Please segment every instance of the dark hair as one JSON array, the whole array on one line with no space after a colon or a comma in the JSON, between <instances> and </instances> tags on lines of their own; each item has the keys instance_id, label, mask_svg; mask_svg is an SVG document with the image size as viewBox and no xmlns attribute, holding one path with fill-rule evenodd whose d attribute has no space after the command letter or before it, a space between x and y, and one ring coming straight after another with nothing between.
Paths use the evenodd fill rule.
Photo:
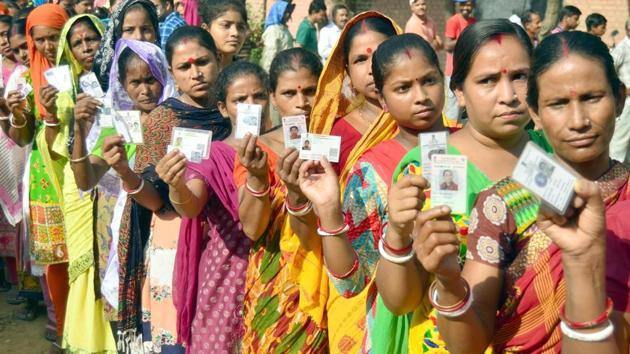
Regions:
<instances>
[{"instance_id":1,"label":"dark hair","mask_svg":"<svg viewBox=\"0 0 630 354\"><path fill-rule=\"evenodd\" d=\"M169 64L172 64L172 58L175 48L179 45L188 41L194 41L211 52L217 60L218 56L217 49L214 41L210 34L205 30L199 27L191 26L181 26L172 33L167 42L165 48L165 55Z\"/></svg>"},{"instance_id":2,"label":"dark hair","mask_svg":"<svg viewBox=\"0 0 630 354\"><path fill-rule=\"evenodd\" d=\"M585 21L586 25L587 31L591 31L592 28L595 27L599 26L604 25L607 23L607 19L602 15L599 13L593 13L588 15Z\"/></svg>"},{"instance_id":3,"label":"dark hair","mask_svg":"<svg viewBox=\"0 0 630 354\"><path fill-rule=\"evenodd\" d=\"M228 11L232 10L240 14L245 24L248 25L248 17L246 8L241 0L200 0L198 7L199 15L203 23L209 25Z\"/></svg>"},{"instance_id":4,"label":"dark hair","mask_svg":"<svg viewBox=\"0 0 630 354\"><path fill-rule=\"evenodd\" d=\"M313 0L310 4L308 9L308 13L309 15L322 11L326 11L326 6L323 0Z\"/></svg>"},{"instance_id":5,"label":"dark hair","mask_svg":"<svg viewBox=\"0 0 630 354\"><path fill-rule=\"evenodd\" d=\"M302 68L309 70L314 75L319 78L320 75L323 69L323 66L319 58L311 52L303 48L291 48L278 53L271 63L269 71L270 83L270 87L272 91L276 91L279 76L286 71L296 71Z\"/></svg>"},{"instance_id":6,"label":"dark hair","mask_svg":"<svg viewBox=\"0 0 630 354\"><path fill-rule=\"evenodd\" d=\"M15 35L26 35L26 19L24 18L14 18L11 24L8 37L10 43L10 38Z\"/></svg>"},{"instance_id":7,"label":"dark hair","mask_svg":"<svg viewBox=\"0 0 630 354\"><path fill-rule=\"evenodd\" d=\"M22 19L22 18L26 19L30 13L30 12L34 10L35 7L31 6L22 9L18 11L14 17L14 18L18 19Z\"/></svg>"},{"instance_id":8,"label":"dark hair","mask_svg":"<svg viewBox=\"0 0 630 354\"><path fill-rule=\"evenodd\" d=\"M559 19L562 20L567 17L579 16L583 13L576 7L571 5L567 5L562 8L559 13Z\"/></svg>"},{"instance_id":9,"label":"dark hair","mask_svg":"<svg viewBox=\"0 0 630 354\"><path fill-rule=\"evenodd\" d=\"M101 38L102 37L95 25L88 17L83 17L79 19L71 26L71 27L67 34L67 40L69 41L70 38L74 32L77 25L82 23L86 25L96 33L99 38Z\"/></svg>"},{"instance_id":10,"label":"dark hair","mask_svg":"<svg viewBox=\"0 0 630 354\"><path fill-rule=\"evenodd\" d=\"M255 76L268 93L269 89L269 81L267 73L258 65L247 61L236 61L221 71L216 81L216 96L218 102L226 102L228 91L231 84L233 84L236 79L250 75Z\"/></svg>"},{"instance_id":11,"label":"dark hair","mask_svg":"<svg viewBox=\"0 0 630 354\"><path fill-rule=\"evenodd\" d=\"M332 11L332 19L334 22L334 19L339 11L344 10L350 12L350 10L348 6L340 3L333 6Z\"/></svg>"},{"instance_id":12,"label":"dark hair","mask_svg":"<svg viewBox=\"0 0 630 354\"><path fill-rule=\"evenodd\" d=\"M469 26L462 32L456 43L453 54L453 61L454 65L449 88L453 90L458 87L461 87L469 73L473 62L480 48L488 41L500 35L502 36L507 35L514 36L522 45L530 58L533 51L533 47L530 39L522 27L513 23L506 19L493 19L489 20L484 20Z\"/></svg>"},{"instance_id":13,"label":"dark hair","mask_svg":"<svg viewBox=\"0 0 630 354\"><path fill-rule=\"evenodd\" d=\"M134 51L127 47L121 52L118 61L119 80L123 86L126 79L127 71L132 61L136 59L142 61L142 59Z\"/></svg>"},{"instance_id":14,"label":"dark hair","mask_svg":"<svg viewBox=\"0 0 630 354\"><path fill-rule=\"evenodd\" d=\"M538 15L540 18L540 14L538 12L531 10L526 10L520 18L523 25L523 26L527 26L529 24L533 21L533 17L534 15Z\"/></svg>"},{"instance_id":15,"label":"dark hair","mask_svg":"<svg viewBox=\"0 0 630 354\"><path fill-rule=\"evenodd\" d=\"M429 43L417 34L407 33L391 37L381 43L374 53L372 59L372 72L376 88L381 92L385 81L389 75L391 69L397 62L397 58L403 55L408 55L409 51L416 51L426 58L428 62L436 68L442 74L439 63L439 60L436 53Z\"/></svg>"},{"instance_id":16,"label":"dark hair","mask_svg":"<svg viewBox=\"0 0 630 354\"><path fill-rule=\"evenodd\" d=\"M548 37L539 44L534 53L530 76L528 80L527 95L527 101L530 107L536 111L538 110L539 88L538 78L543 74L554 64L570 54L576 54L595 61L599 63L603 68L606 74L606 78L615 97L619 97L621 86L621 82L615 69L613 60L608 48L600 38L591 34L580 31L566 31Z\"/></svg>"},{"instance_id":17,"label":"dark hair","mask_svg":"<svg viewBox=\"0 0 630 354\"><path fill-rule=\"evenodd\" d=\"M0 15L0 23L3 23L10 26L12 21L12 17L8 15Z\"/></svg>"},{"instance_id":18,"label":"dark hair","mask_svg":"<svg viewBox=\"0 0 630 354\"><path fill-rule=\"evenodd\" d=\"M122 19L114 30L114 38L117 40L122 37L122 28L124 23L124 19L129 12L136 9L141 9L145 11L149 16L151 22L153 26L156 37L155 41L159 46L160 40L159 21L156 8L152 2L148 1L143 1L139 2L136 2L126 7L121 14L122 15Z\"/></svg>"},{"instance_id":19,"label":"dark hair","mask_svg":"<svg viewBox=\"0 0 630 354\"><path fill-rule=\"evenodd\" d=\"M344 62L347 66L350 49L353 41L356 36L362 33L366 30L377 32L389 37L396 35L396 31L392 23L384 17L368 17L352 25L348 30L343 43L343 48Z\"/></svg>"},{"instance_id":20,"label":"dark hair","mask_svg":"<svg viewBox=\"0 0 630 354\"><path fill-rule=\"evenodd\" d=\"M96 7L93 12L93 14L101 20L106 19L109 17L109 13L108 10L102 7Z\"/></svg>"}]
</instances>

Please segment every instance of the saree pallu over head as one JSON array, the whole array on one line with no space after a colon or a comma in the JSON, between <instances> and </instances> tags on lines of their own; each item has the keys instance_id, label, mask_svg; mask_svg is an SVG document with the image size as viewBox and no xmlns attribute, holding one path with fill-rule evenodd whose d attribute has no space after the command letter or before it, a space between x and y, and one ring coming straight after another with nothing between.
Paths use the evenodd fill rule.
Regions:
<instances>
[{"instance_id":1,"label":"saree pallu over head","mask_svg":"<svg viewBox=\"0 0 630 354\"><path fill-rule=\"evenodd\" d=\"M268 154L271 210L271 219L261 238L253 244L250 253L245 285L244 316L245 334L243 340L243 353L328 353L328 341L326 327L326 301L328 297L328 278L323 267L321 242L313 242L311 251L304 250L297 235L292 231L284 205L286 194L286 187L275 173L277 155L265 145L259 143L260 147ZM237 160L234 175L235 182L238 188L245 186L247 170Z\"/></svg>"},{"instance_id":2,"label":"saree pallu over head","mask_svg":"<svg viewBox=\"0 0 630 354\"><path fill-rule=\"evenodd\" d=\"M32 35L32 29L36 26L45 26L56 29L61 30L68 19L67 13L61 6L53 4L46 4L35 8L28 16L26 23L26 36L30 65L30 70L32 82L32 86L36 104L39 114L43 117L47 112L40 102L40 89L48 83L44 76L44 72L53 66L43 54L36 50Z\"/></svg>"},{"instance_id":3,"label":"saree pallu over head","mask_svg":"<svg viewBox=\"0 0 630 354\"><path fill-rule=\"evenodd\" d=\"M105 92L109 89L110 79L110 69L115 61L114 56L116 50L116 46L119 40L122 36L122 27L125 15L130 7L138 4L145 8L149 16L155 32L156 38L154 43L160 43L159 28L159 22L155 6L150 0L124 0L117 5L110 16L110 21L107 28L95 57L93 64L93 70L97 76L102 87Z\"/></svg>"},{"instance_id":4,"label":"saree pallu over head","mask_svg":"<svg viewBox=\"0 0 630 354\"><path fill-rule=\"evenodd\" d=\"M355 16L346 24L333 50L326 63L319 80L313 108L310 115L309 132L320 134L330 134L335 121L343 117L361 105L364 101L363 96L353 99L346 96L347 89L346 66L344 62L343 43L350 28L354 25L368 18L377 17L389 21L397 34L403 33L402 29L390 18L376 11L368 11ZM362 154L379 143L394 137L397 132L397 125L389 113L382 111L378 118L372 123L359 142L355 146L349 156L345 166L340 175L341 190L342 195L349 172Z\"/></svg>"},{"instance_id":5,"label":"saree pallu over head","mask_svg":"<svg viewBox=\"0 0 630 354\"><path fill-rule=\"evenodd\" d=\"M125 205L121 222L118 249L120 266L118 270L119 276L118 337L118 350L126 352L136 352L142 349L141 326L141 292L145 274L144 263L144 249L149 237L152 212L135 202L132 198L128 197ZM112 85L108 93L115 109L130 109L132 104L118 80L119 75L117 62L121 52L128 48L148 64L153 75L162 85L163 90L158 105L175 93L173 81L168 71L167 63L159 48L152 43L121 39L117 44L109 80ZM145 144L136 147L135 172L141 173L146 182L152 184L165 202L162 212L171 211L172 207L168 200L168 189L165 183L158 179L154 167L162 156L166 154L166 146L170 139L171 122L153 122L147 118L143 131Z\"/></svg>"}]
</instances>

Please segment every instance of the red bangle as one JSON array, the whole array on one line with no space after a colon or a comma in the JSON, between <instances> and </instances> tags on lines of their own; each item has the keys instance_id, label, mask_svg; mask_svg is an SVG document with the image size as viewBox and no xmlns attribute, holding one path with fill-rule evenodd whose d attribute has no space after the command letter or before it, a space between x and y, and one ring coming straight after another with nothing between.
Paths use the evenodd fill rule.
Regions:
<instances>
[{"instance_id":1,"label":"red bangle","mask_svg":"<svg viewBox=\"0 0 630 354\"><path fill-rule=\"evenodd\" d=\"M308 201L303 204L296 207L291 205L287 199L285 205L286 203L286 208L290 211L295 212L293 213L298 213L308 208L310 204L310 202Z\"/></svg>"},{"instance_id":2,"label":"red bangle","mask_svg":"<svg viewBox=\"0 0 630 354\"><path fill-rule=\"evenodd\" d=\"M465 307L470 297L471 293L470 287L467 281L462 278L464 286L466 293L463 299L456 303L452 305L446 306L441 305L436 302L434 298L434 294L437 290L436 285L437 287L437 281L433 281L429 289L428 296L429 294L429 300L431 304L438 312L447 313L451 313L456 312L460 310Z\"/></svg>"},{"instance_id":3,"label":"red bangle","mask_svg":"<svg viewBox=\"0 0 630 354\"><path fill-rule=\"evenodd\" d=\"M346 279L356 272L358 270L359 264L358 255L357 257L355 253L355 260L350 270L345 273L340 275L338 274L333 273L329 268L327 272L335 278L340 279Z\"/></svg>"},{"instance_id":4,"label":"red bangle","mask_svg":"<svg viewBox=\"0 0 630 354\"><path fill-rule=\"evenodd\" d=\"M321 227L321 223L320 219L317 219L317 225L318 229L327 234L333 234L337 235L342 233L348 226L348 224L344 223L342 226L337 229L333 230L327 230ZM345 214L343 214L343 218L345 221Z\"/></svg>"},{"instance_id":5,"label":"red bangle","mask_svg":"<svg viewBox=\"0 0 630 354\"><path fill-rule=\"evenodd\" d=\"M563 306L560 312L560 318L569 328L574 329L589 329L597 327L608 321L608 320L613 309L613 302L611 298L607 297L606 307L604 311L595 319L591 321L582 322L578 322L572 321L567 319L565 313L565 306Z\"/></svg>"},{"instance_id":6,"label":"red bangle","mask_svg":"<svg viewBox=\"0 0 630 354\"><path fill-rule=\"evenodd\" d=\"M261 191L257 191L255 190L246 182L245 187L246 185L246 188L249 192L251 194L255 197L260 198L265 196L268 195L271 189L271 187L269 184L268 186L265 190Z\"/></svg>"},{"instance_id":7,"label":"red bangle","mask_svg":"<svg viewBox=\"0 0 630 354\"><path fill-rule=\"evenodd\" d=\"M388 245L388 244L385 240L385 231L388 226L388 222L387 222L382 225L381 230L381 236L383 239L383 244L384 248L387 252L387 253L391 254L395 256L406 256L411 252L412 248L412 243L411 243L407 246L401 249L394 248Z\"/></svg>"}]
</instances>

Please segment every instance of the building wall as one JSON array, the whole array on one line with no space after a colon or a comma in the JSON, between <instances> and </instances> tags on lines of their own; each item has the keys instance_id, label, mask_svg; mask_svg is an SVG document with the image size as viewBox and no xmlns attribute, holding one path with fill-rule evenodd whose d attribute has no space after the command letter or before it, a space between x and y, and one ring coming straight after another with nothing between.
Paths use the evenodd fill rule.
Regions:
<instances>
[{"instance_id":1,"label":"building wall","mask_svg":"<svg viewBox=\"0 0 630 354\"><path fill-rule=\"evenodd\" d=\"M580 23L579 30L586 30L585 21L586 17L591 13L598 12L607 18L607 32L602 39L611 47L613 43L613 38L610 34L615 30L619 31L619 35L614 38L614 43L620 42L625 36L625 22L630 16L630 0L599 0L595 1L591 0L567 0L563 3L570 5L573 5L577 7L582 11L582 15L580 19Z\"/></svg>"}]
</instances>

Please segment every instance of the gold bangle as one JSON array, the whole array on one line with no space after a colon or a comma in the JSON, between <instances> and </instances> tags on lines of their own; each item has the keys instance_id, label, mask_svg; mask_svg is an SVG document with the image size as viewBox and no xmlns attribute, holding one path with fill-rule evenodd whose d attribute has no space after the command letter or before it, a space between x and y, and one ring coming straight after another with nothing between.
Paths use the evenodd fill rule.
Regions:
<instances>
[{"instance_id":1,"label":"gold bangle","mask_svg":"<svg viewBox=\"0 0 630 354\"><path fill-rule=\"evenodd\" d=\"M89 156L89 154L87 154L82 157L75 159L69 159L70 163L77 163L85 161Z\"/></svg>"},{"instance_id":2,"label":"gold bangle","mask_svg":"<svg viewBox=\"0 0 630 354\"><path fill-rule=\"evenodd\" d=\"M193 193L189 191L189 197L184 201L180 201L174 200L170 194L169 192L169 198L171 202L171 204L176 205L183 205L187 203L191 200L192 200L193 194Z\"/></svg>"}]
</instances>

